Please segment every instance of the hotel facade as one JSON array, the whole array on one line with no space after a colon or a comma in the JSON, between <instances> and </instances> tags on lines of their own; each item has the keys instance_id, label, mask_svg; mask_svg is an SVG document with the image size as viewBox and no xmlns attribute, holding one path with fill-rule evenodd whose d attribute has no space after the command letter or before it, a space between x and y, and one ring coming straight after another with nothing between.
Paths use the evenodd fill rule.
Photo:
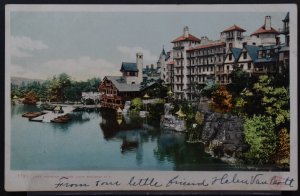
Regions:
<instances>
[{"instance_id":1,"label":"hotel facade","mask_svg":"<svg viewBox=\"0 0 300 196\"><path fill-rule=\"evenodd\" d=\"M236 24L220 32L220 39L212 41L205 36L200 37L190 34L188 26L184 27L183 34L172 41L173 46L171 50L166 53L164 48L159 57L157 64L161 71L161 78L164 82L174 94L175 99L192 101L196 99L193 86L199 84L204 84L209 78L222 85L226 85L231 83L231 73L237 67L239 67L250 75L258 76L264 74L272 74L276 72L280 72L285 68L289 69L289 12L283 20L283 28L277 30L271 26L271 16L266 16L262 26L248 36L243 34L247 31ZM285 36L285 43L280 42L280 35Z\"/></svg>"}]
</instances>

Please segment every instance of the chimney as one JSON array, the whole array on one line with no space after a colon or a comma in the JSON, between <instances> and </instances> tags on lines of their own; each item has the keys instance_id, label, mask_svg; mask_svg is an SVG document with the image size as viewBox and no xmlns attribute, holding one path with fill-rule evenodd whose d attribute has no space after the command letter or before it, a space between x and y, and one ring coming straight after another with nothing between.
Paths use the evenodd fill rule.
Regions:
<instances>
[{"instance_id":1,"label":"chimney","mask_svg":"<svg viewBox=\"0 0 300 196\"><path fill-rule=\"evenodd\" d=\"M151 69L153 70L154 69L154 65L152 63L151 65Z\"/></svg>"},{"instance_id":2,"label":"chimney","mask_svg":"<svg viewBox=\"0 0 300 196\"><path fill-rule=\"evenodd\" d=\"M209 40L207 36L202 36L201 39L201 45L207 45L209 42Z\"/></svg>"},{"instance_id":3,"label":"chimney","mask_svg":"<svg viewBox=\"0 0 300 196\"><path fill-rule=\"evenodd\" d=\"M266 16L265 19L265 24L264 27L265 25L265 30L271 30L271 16Z\"/></svg>"},{"instance_id":4,"label":"chimney","mask_svg":"<svg viewBox=\"0 0 300 196\"><path fill-rule=\"evenodd\" d=\"M188 38L189 34L189 30L188 26L185 26L184 29L184 37L187 38Z\"/></svg>"}]
</instances>

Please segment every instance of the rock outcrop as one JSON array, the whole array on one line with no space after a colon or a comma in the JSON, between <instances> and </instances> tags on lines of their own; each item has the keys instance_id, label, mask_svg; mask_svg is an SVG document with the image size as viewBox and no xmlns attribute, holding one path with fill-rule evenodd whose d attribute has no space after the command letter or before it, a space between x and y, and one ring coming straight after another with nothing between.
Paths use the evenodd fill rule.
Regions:
<instances>
[{"instance_id":1,"label":"rock outcrop","mask_svg":"<svg viewBox=\"0 0 300 196\"><path fill-rule=\"evenodd\" d=\"M208 152L215 156L223 158L228 158L232 159L240 156L241 154L247 147L244 140L243 129L243 123L242 119L236 116L230 114L210 113L206 113L202 131L202 140L207 144L208 148L207 147Z\"/></svg>"}]
</instances>

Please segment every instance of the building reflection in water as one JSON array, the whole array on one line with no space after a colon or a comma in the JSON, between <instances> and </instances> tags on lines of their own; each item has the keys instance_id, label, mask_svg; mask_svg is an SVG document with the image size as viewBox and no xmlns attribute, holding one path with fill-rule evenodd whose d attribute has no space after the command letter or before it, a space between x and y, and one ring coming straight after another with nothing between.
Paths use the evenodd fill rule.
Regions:
<instances>
[{"instance_id":1,"label":"building reflection in water","mask_svg":"<svg viewBox=\"0 0 300 196\"><path fill-rule=\"evenodd\" d=\"M147 124L147 119L132 115L131 116L127 115L118 115L114 110L107 109L101 110L101 114L102 118L100 122L100 127L103 133L104 138L108 141L111 140L116 140L116 139L120 141L120 151L122 154L131 153L136 153L136 160L138 165L142 165L143 161L143 143L145 142L157 140L159 134L159 130L156 128Z\"/></svg>"}]
</instances>

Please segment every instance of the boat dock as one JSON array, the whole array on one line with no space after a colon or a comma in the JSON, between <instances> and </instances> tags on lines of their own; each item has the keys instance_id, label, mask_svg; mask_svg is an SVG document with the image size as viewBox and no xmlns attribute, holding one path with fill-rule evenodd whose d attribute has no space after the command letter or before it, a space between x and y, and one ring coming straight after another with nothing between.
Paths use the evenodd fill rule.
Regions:
<instances>
[{"instance_id":1,"label":"boat dock","mask_svg":"<svg viewBox=\"0 0 300 196\"><path fill-rule=\"evenodd\" d=\"M30 121L45 122L52 122L50 121L58 117L59 116L65 115L71 112L75 109L73 106L62 106L63 112L64 113L55 113L52 111L44 111L47 113L40 116L30 119Z\"/></svg>"}]
</instances>

